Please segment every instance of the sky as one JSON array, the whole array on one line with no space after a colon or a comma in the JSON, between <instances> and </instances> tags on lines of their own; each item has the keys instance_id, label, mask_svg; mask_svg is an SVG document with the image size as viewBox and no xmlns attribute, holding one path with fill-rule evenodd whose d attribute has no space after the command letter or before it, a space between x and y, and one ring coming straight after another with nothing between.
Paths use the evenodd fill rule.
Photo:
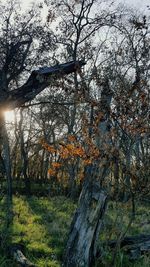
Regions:
<instances>
[{"instance_id":1,"label":"sky","mask_svg":"<svg viewBox=\"0 0 150 267\"><path fill-rule=\"evenodd\" d=\"M141 8L143 6L150 5L150 0L120 0L122 1L117 1L120 2L127 3L129 5L133 5L139 8Z\"/></svg>"},{"instance_id":2,"label":"sky","mask_svg":"<svg viewBox=\"0 0 150 267\"><path fill-rule=\"evenodd\" d=\"M122 3L127 4L127 5L135 7L137 9L144 10L148 9L146 8L149 4L150 7L150 0L114 0L119 3L119 2ZM21 0L21 2L22 2L24 6L28 6L29 7L32 1L33 2L35 3L35 1L31 0ZM36 0L36 2L43 2L43 0Z\"/></svg>"},{"instance_id":3,"label":"sky","mask_svg":"<svg viewBox=\"0 0 150 267\"><path fill-rule=\"evenodd\" d=\"M118 1L118 0L116 1L121 2L130 6L134 6L135 7L138 9L146 10L148 5L149 7L150 5L150 0L124 0Z\"/></svg>"}]
</instances>

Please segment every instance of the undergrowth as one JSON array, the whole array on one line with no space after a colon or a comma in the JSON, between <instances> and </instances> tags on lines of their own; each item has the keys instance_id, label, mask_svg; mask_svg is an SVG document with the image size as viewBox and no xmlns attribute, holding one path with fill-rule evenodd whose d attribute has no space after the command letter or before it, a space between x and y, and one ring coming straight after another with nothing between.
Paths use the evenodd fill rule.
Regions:
<instances>
[{"instance_id":1,"label":"undergrowth","mask_svg":"<svg viewBox=\"0 0 150 267\"><path fill-rule=\"evenodd\" d=\"M0 237L1 241L0 256L0 267L16 267L16 263L8 256L5 247L11 246L11 244L18 243L22 245L23 252L28 259L39 267L61 267L64 249L70 224L76 205L73 201L64 197L55 197L51 198L39 197L41 198L33 197L28 198L24 196L13 197L13 221L6 232L5 221L6 211L5 200L3 199L0 203ZM130 205L120 204L110 203L105 218L105 222L103 226L103 231L100 237L101 242L117 237L120 232L125 230L127 226L130 209ZM148 233L150 230L150 226L146 223L150 215L148 207L141 205L137 209L137 213L133 222L127 233L128 235L132 235L140 233ZM115 267L150 267L150 257L145 256L136 262L130 262L127 257L119 250L115 262ZM111 253L107 247L106 247L102 253L103 259L97 260L96 267L105 266L109 266L111 262Z\"/></svg>"}]
</instances>

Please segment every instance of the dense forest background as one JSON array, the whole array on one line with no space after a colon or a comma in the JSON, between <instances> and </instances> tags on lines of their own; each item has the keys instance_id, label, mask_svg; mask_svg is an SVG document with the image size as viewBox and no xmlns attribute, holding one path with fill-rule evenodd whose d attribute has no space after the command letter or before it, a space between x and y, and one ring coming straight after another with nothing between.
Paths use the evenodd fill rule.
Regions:
<instances>
[{"instance_id":1,"label":"dense forest background","mask_svg":"<svg viewBox=\"0 0 150 267\"><path fill-rule=\"evenodd\" d=\"M150 237L148 233L150 229L149 201L150 179L149 115L150 107L149 83L150 75L150 28L149 5L145 14L122 5L118 6L115 2L99 0L45 1L24 12L21 8L19 2L14 0L0 5L0 130L0 207L1 211L0 220L0 266L59 266L72 267L107 266L149 266ZM19 262L19 257L23 261L23 255L21 251L35 264Z\"/></svg>"}]
</instances>

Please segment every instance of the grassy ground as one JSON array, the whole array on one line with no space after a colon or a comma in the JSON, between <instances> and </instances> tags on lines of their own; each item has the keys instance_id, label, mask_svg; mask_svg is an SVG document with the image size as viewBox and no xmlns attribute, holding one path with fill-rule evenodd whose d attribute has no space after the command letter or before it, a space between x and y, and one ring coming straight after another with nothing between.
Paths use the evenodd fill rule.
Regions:
<instances>
[{"instance_id":1,"label":"grassy ground","mask_svg":"<svg viewBox=\"0 0 150 267\"><path fill-rule=\"evenodd\" d=\"M40 267L59 267L62 259L64 245L66 238L71 218L75 208L75 204L63 197L56 197L49 200L45 198L41 198L39 199L35 197L28 198L24 197L15 197L13 203L13 209L14 217L13 224L9 230L9 236L11 236L11 240L6 238L9 242L17 243L21 243L25 249L25 256ZM7 259L4 255L0 257L0 267L16 267L15 263ZM1 222L0 227L1 232L4 239L4 227L3 223L5 215L5 205L1 206L2 211L0 217ZM4 253L1 251L0 255Z\"/></svg>"},{"instance_id":2,"label":"grassy ground","mask_svg":"<svg viewBox=\"0 0 150 267\"><path fill-rule=\"evenodd\" d=\"M116 239L121 235L125 235L132 236L140 234L150 234L150 205L146 203L142 204L137 201L136 204L135 216L132 221L132 206L131 202L125 203L111 202L108 204L108 208L105 217L102 234L101 233L100 240L107 241L107 240ZM122 250L119 250L114 264L115 267L150 267L150 255L142 256L140 260L132 262L128 259L127 255L124 254ZM106 246L102 252L103 256L102 261L104 266L109 267L107 266L112 266L112 253L106 245ZM101 266L99 260L96 267Z\"/></svg>"},{"instance_id":3,"label":"grassy ground","mask_svg":"<svg viewBox=\"0 0 150 267\"><path fill-rule=\"evenodd\" d=\"M68 231L72 216L76 206L72 201L64 197L42 198L33 197L29 198L19 196L21 197L14 197L13 204L13 222L9 228L9 232L6 233L5 225L6 207L3 199L0 203L0 236L3 242L3 248L0 249L0 267L16 267L16 264L6 255L6 251L4 250L5 244L12 243L20 243L24 248L24 253L29 260L41 267L60 267L61 265L64 247L66 240ZM100 239L104 240L117 237L119 233L126 230L129 221L128 217L130 210L130 205L113 203L110 203L107 212L103 232ZM128 234L146 233L150 232L150 224L147 223L150 218L150 212L148 207L140 205L137 210L135 220L128 232ZM150 267L150 262L149 258L145 256L142 260L131 264L124 255L119 251L116 263L116 267L125 267L129 266L140 267ZM111 255L107 249L103 253L103 266L107 266L111 261ZM96 267L100 266L99 260Z\"/></svg>"}]
</instances>

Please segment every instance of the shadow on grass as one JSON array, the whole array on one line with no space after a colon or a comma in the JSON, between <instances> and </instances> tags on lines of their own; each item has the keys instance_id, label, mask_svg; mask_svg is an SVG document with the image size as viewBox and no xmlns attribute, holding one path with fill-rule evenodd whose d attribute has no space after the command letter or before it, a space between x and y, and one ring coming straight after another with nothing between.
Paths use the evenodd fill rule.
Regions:
<instances>
[{"instance_id":1,"label":"shadow on grass","mask_svg":"<svg viewBox=\"0 0 150 267\"><path fill-rule=\"evenodd\" d=\"M13 209L13 203L8 198L7 200L7 196L0 201L0 266L3 267L11 267L15 266L15 262L14 264L13 259L10 258L10 250L12 245L13 239L12 241L13 231L13 214L14 216Z\"/></svg>"},{"instance_id":2,"label":"shadow on grass","mask_svg":"<svg viewBox=\"0 0 150 267\"><path fill-rule=\"evenodd\" d=\"M35 197L27 198L26 197L26 201L30 210L30 214L32 214L32 224L34 225L32 229L32 235L30 239L30 243L27 245L27 249L31 252L34 257L49 257L53 261L62 261L63 253L71 220L73 214L75 209L75 204L63 197L54 197L50 199L42 198L39 199Z\"/></svg>"},{"instance_id":3,"label":"shadow on grass","mask_svg":"<svg viewBox=\"0 0 150 267\"><path fill-rule=\"evenodd\" d=\"M16 265L9 257L5 248L5 244L7 248L13 243L22 245L24 255L31 261L39 267L60 267L65 241L70 223L71 215L74 209L74 204L70 205L70 201L66 202L65 198L61 198L50 200L44 199L46 198L39 199L35 197L27 198L22 196L18 197L15 196L13 201L14 207L14 216L13 221L9 224L9 228L5 231L7 211L6 206L6 202L0 203L0 237L1 241L0 254L0 267L16 267Z\"/></svg>"}]
</instances>

